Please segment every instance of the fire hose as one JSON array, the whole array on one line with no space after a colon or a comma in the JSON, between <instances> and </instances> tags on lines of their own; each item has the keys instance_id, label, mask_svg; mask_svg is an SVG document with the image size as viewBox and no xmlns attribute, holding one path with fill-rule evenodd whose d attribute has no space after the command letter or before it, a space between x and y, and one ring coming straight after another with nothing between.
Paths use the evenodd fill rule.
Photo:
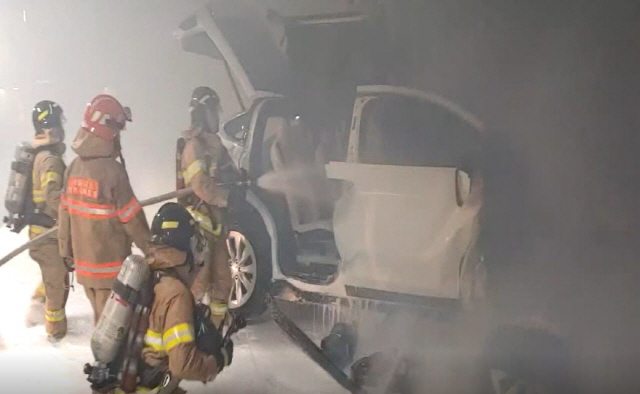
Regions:
<instances>
[{"instance_id":1,"label":"fire hose","mask_svg":"<svg viewBox=\"0 0 640 394\"><path fill-rule=\"evenodd\" d=\"M0 261L0 266L1 266L31 247L39 245L48 239L57 232L58 227L56 226L52 228L34 238L17 248L5 256ZM156 196L139 202L142 207L156 204L162 202L176 198L184 197L192 193L193 191L191 187L182 189Z\"/></svg>"},{"instance_id":2,"label":"fire hose","mask_svg":"<svg viewBox=\"0 0 640 394\"><path fill-rule=\"evenodd\" d=\"M334 363L296 324L280 310L272 296L270 294L267 298L267 302L271 309L272 316L275 322L292 341L314 362L324 370L333 379L341 386L349 392L353 394L367 394L367 390L350 378L338 367Z\"/></svg>"}]
</instances>

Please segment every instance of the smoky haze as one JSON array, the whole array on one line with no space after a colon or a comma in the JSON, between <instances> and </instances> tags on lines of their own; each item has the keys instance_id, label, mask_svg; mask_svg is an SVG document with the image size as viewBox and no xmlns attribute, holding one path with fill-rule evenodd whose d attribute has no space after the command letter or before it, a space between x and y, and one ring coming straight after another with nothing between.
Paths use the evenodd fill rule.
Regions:
<instances>
[{"instance_id":1,"label":"smoky haze","mask_svg":"<svg viewBox=\"0 0 640 394\"><path fill-rule=\"evenodd\" d=\"M492 295L502 320L537 315L571 339L577 355L574 368L583 392L614 392L619 387L635 393L640 385L634 379L640 359L640 321L637 242L640 219L638 203L640 127L639 26L640 7L633 1L594 1L482 2L467 0L447 1L382 1L392 45L389 82L441 93L478 115L487 124L486 223L485 237ZM205 1L44 1L0 2L0 147L0 183L4 189L15 144L32 137L31 106L43 98L58 101L65 109L68 145L77 131L85 103L105 88L133 110L133 121L123 134L123 150L134 190L140 199L173 189L175 136L188 125L187 101L194 86L210 85L220 91L225 117L237 112L223 68L215 61L183 52L172 34L180 22ZM319 3L300 3L294 9L318 12ZM291 6L285 1L271 1L282 9ZM67 160L75 156L68 150Z\"/></svg>"},{"instance_id":2,"label":"smoky haze","mask_svg":"<svg viewBox=\"0 0 640 394\"><path fill-rule=\"evenodd\" d=\"M583 392L637 391L638 342L639 310L637 302L639 208L637 201L639 175L637 154L639 121L638 110L640 80L637 76L640 52L640 31L636 22L640 7L635 2L491 2L457 1L446 5L436 2L389 3L393 29L402 58L396 66L399 81L448 95L482 117L488 124L486 212L486 254L499 311L511 315L541 315L572 339L576 354L575 371Z\"/></svg>"},{"instance_id":3,"label":"smoky haze","mask_svg":"<svg viewBox=\"0 0 640 394\"><path fill-rule=\"evenodd\" d=\"M189 125L188 104L191 91L197 85L212 85L224 92L231 92L225 80L220 78L223 71L215 61L198 56L185 54L173 34L180 22L201 5L202 1L162 2L142 1L84 2L64 1L52 8L48 2L28 1L13 5L5 1L0 7L0 41L1 55L0 82L2 106L0 110L0 126L5 142L2 146L2 164L8 168L14 147L18 142L32 139L31 108L37 102L44 99L56 100L63 107L67 121L66 125L67 159L75 157L69 146L79 127L84 107L95 95L105 92L112 94L133 110L133 121L122 134L123 151L135 192L141 198L168 191L175 187L175 137ZM7 173L2 173L2 184L6 183ZM236 108L227 108L227 112L237 112Z\"/></svg>"}]
</instances>

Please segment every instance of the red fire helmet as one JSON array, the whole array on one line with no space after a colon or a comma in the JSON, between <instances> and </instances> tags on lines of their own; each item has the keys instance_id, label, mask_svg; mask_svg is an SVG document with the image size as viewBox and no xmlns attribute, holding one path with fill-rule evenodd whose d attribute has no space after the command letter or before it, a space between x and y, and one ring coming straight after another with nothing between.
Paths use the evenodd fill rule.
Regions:
<instances>
[{"instance_id":1,"label":"red fire helmet","mask_svg":"<svg viewBox=\"0 0 640 394\"><path fill-rule=\"evenodd\" d=\"M131 110L127 107L123 107L117 99L109 95L103 94L97 96L86 106L81 127L90 132L103 139L112 140L118 135L121 130L125 129L126 122L132 120L131 115Z\"/></svg>"}]
</instances>

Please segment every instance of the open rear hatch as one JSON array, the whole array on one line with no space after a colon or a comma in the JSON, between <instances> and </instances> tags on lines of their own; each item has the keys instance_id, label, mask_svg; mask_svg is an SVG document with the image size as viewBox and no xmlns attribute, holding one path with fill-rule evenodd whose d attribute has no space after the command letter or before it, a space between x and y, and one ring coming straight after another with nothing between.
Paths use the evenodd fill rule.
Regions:
<instances>
[{"instance_id":1,"label":"open rear hatch","mask_svg":"<svg viewBox=\"0 0 640 394\"><path fill-rule=\"evenodd\" d=\"M229 7L226 2L221 2L215 6L206 6L200 9L193 15L182 22L176 35L185 51L203 55L223 62L235 91L236 97L243 110L248 109L255 98L263 91L277 93L284 93L288 90L286 78L287 72L287 61L274 40L273 34L266 22L266 18L258 16L255 8L247 6L245 1L236 1L234 7Z\"/></svg>"},{"instance_id":2,"label":"open rear hatch","mask_svg":"<svg viewBox=\"0 0 640 394\"><path fill-rule=\"evenodd\" d=\"M242 107L246 109L261 91L272 92L295 98L305 99L312 98L310 106L321 110L322 104L346 93L352 98L356 85L381 82L379 70L374 70L372 56L380 55L383 34L380 25L370 16L356 11L327 14L303 15L284 15L276 10L267 8L264 1L248 0L223 0L203 8L181 23L177 35L186 51L224 61Z\"/></svg>"},{"instance_id":3,"label":"open rear hatch","mask_svg":"<svg viewBox=\"0 0 640 394\"><path fill-rule=\"evenodd\" d=\"M379 43L375 41L379 30L371 17L359 12L350 12L297 16L283 16L271 8L267 13L267 18L273 25L280 26L282 30L281 48L285 53L296 79L297 84L304 87L309 82L319 82L330 86L345 82L353 86L372 82L373 66L374 62L371 57Z\"/></svg>"}]
</instances>

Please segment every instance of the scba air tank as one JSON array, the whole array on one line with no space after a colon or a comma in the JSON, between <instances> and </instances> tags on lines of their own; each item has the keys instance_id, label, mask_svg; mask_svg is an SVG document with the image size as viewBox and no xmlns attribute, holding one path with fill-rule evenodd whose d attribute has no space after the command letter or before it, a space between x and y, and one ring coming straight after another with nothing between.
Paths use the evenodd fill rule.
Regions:
<instances>
[{"instance_id":1,"label":"scba air tank","mask_svg":"<svg viewBox=\"0 0 640 394\"><path fill-rule=\"evenodd\" d=\"M11 216L23 214L24 207L26 199L31 197L27 195L29 188L29 183L33 166L35 152L31 145L27 142L23 142L16 148L14 160L11 164L11 169L8 188L7 189L5 199L5 206Z\"/></svg>"},{"instance_id":2,"label":"scba air tank","mask_svg":"<svg viewBox=\"0 0 640 394\"><path fill-rule=\"evenodd\" d=\"M137 304L141 299L141 290L150 283L151 271L143 256L131 255L123 263L106 304L97 324L91 340L91 347L95 360L100 363L109 363L115 359L129 329L132 314Z\"/></svg>"}]
</instances>

